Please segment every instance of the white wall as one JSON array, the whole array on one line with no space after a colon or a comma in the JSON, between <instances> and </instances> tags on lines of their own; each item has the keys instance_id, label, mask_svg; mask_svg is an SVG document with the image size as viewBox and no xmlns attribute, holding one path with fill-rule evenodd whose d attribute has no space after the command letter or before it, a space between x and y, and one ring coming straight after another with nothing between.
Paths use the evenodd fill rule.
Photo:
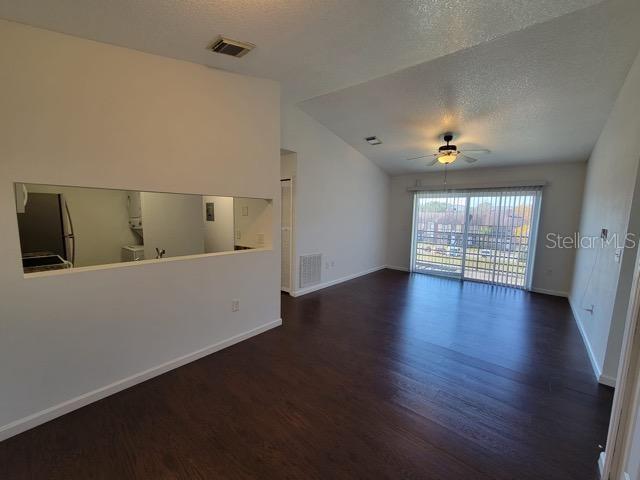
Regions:
<instances>
[{"instance_id":1,"label":"white wall","mask_svg":"<svg viewBox=\"0 0 640 480\"><path fill-rule=\"evenodd\" d=\"M205 67L0 21L0 278L0 439L80 404L110 392L169 367L237 340L279 323L279 234L273 221L274 250L211 255L178 260L150 261L25 278L22 271L12 182L83 185L121 189L273 198L279 211L279 88L274 82L226 73ZM231 313L231 299L240 299L240 312Z\"/></svg>"},{"instance_id":2,"label":"white wall","mask_svg":"<svg viewBox=\"0 0 640 480\"><path fill-rule=\"evenodd\" d=\"M293 272L293 285L299 287L298 276L299 256L310 254L322 253L324 262L322 276L323 285L384 266L386 255L386 236L389 187L389 177L377 166L338 137L295 106L283 106L282 119L282 148L296 153L297 163L294 194L295 257Z\"/></svg>"},{"instance_id":3,"label":"white wall","mask_svg":"<svg viewBox=\"0 0 640 480\"><path fill-rule=\"evenodd\" d=\"M636 206L632 208L636 186L640 153L640 55L635 61L588 163L580 231L583 236L599 236L602 228L608 228L610 236L615 235L624 237L628 230L638 234L638 217L640 210L636 191ZM609 245L602 248L578 250L575 272L570 300L590 353L596 374L601 375L604 383L613 383L616 377L631 280L635 250L625 252L620 263L615 262L615 245ZM593 314L583 309L594 304Z\"/></svg>"},{"instance_id":4,"label":"white wall","mask_svg":"<svg viewBox=\"0 0 640 480\"><path fill-rule=\"evenodd\" d=\"M207 196L203 196L202 213L204 223L205 235L205 253L232 251L234 250L234 218L233 205L234 199L231 197ZM214 221L206 221L206 203L211 202L214 204Z\"/></svg>"},{"instance_id":5,"label":"white wall","mask_svg":"<svg viewBox=\"0 0 640 480\"><path fill-rule=\"evenodd\" d=\"M568 295L571 284L575 252L571 249L546 249L545 240L547 233L558 233L562 235L571 235L578 229L586 164L582 163L562 163L498 168L475 168L449 171L447 181L449 185L457 184L472 185L509 182L540 181L547 181L548 185L543 190L539 230L532 285L535 291L559 295ZM410 264L413 194L407 191L408 187L415 186L417 179L425 186L431 185L436 186L443 184L443 172L420 175L409 175L393 177L391 183L390 216L388 235L388 252L387 263L397 268L408 269Z\"/></svg>"},{"instance_id":6,"label":"white wall","mask_svg":"<svg viewBox=\"0 0 640 480\"><path fill-rule=\"evenodd\" d=\"M156 258L157 250L165 252L165 257L172 257L199 254L205 253L204 240L205 234L202 207L202 199L200 195L173 194L153 192L141 192L142 222L144 237L144 251L146 260Z\"/></svg>"},{"instance_id":7,"label":"white wall","mask_svg":"<svg viewBox=\"0 0 640 480\"><path fill-rule=\"evenodd\" d=\"M64 194L72 219L75 233L76 251L75 266L79 267L114 263L121 262L121 248L126 245L139 243L139 239L130 228L128 222L127 193L121 190L93 189L46 185L28 185L28 191L33 192Z\"/></svg>"},{"instance_id":8,"label":"white wall","mask_svg":"<svg viewBox=\"0 0 640 480\"><path fill-rule=\"evenodd\" d=\"M235 245L250 248L263 248L271 246L272 241L269 228L273 221L273 207L272 203L264 199L252 198L234 198L234 213Z\"/></svg>"},{"instance_id":9,"label":"white wall","mask_svg":"<svg viewBox=\"0 0 640 480\"><path fill-rule=\"evenodd\" d=\"M280 173L281 179L292 179L296 175L297 171L297 154L293 152L289 152L283 151L281 154L281 162Z\"/></svg>"}]
</instances>

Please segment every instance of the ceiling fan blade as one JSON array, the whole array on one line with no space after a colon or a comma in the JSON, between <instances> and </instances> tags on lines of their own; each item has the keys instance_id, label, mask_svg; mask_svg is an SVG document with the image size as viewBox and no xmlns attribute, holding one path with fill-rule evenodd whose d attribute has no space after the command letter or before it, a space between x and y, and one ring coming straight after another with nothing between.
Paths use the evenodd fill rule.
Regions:
<instances>
[{"instance_id":1,"label":"ceiling fan blade","mask_svg":"<svg viewBox=\"0 0 640 480\"><path fill-rule=\"evenodd\" d=\"M478 159L464 155L460 155L465 162L470 164L474 163L478 161Z\"/></svg>"},{"instance_id":2,"label":"ceiling fan blade","mask_svg":"<svg viewBox=\"0 0 640 480\"><path fill-rule=\"evenodd\" d=\"M438 163L438 159L437 158L435 159L431 162L426 165L429 167L436 165Z\"/></svg>"},{"instance_id":3,"label":"ceiling fan blade","mask_svg":"<svg viewBox=\"0 0 640 480\"><path fill-rule=\"evenodd\" d=\"M483 153L487 154L492 152L491 151L487 149L463 149L458 151L461 153Z\"/></svg>"},{"instance_id":4,"label":"ceiling fan blade","mask_svg":"<svg viewBox=\"0 0 640 480\"><path fill-rule=\"evenodd\" d=\"M415 157L408 158L407 161L411 161L421 159L430 157L438 155L436 154L426 154L428 155L424 155Z\"/></svg>"}]
</instances>

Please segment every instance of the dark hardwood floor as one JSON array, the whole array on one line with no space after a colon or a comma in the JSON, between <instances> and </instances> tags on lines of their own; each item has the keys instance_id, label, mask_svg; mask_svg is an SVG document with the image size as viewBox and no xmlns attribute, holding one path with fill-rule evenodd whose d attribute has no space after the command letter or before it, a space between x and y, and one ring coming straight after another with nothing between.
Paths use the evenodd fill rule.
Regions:
<instances>
[{"instance_id":1,"label":"dark hardwood floor","mask_svg":"<svg viewBox=\"0 0 640 480\"><path fill-rule=\"evenodd\" d=\"M613 390L596 384L567 300L488 285L387 271L382 271L296 299L283 295L283 326L151 380L0 443L0 477L4 479L343 479L409 479L480 480L489 479L582 480L595 478L599 444L604 444Z\"/></svg>"}]
</instances>

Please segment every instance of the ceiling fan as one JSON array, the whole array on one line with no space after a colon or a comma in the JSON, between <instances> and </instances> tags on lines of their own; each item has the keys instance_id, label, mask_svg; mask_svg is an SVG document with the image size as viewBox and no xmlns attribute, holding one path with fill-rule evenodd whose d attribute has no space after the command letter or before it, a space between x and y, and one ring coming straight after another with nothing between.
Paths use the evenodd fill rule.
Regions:
<instances>
[{"instance_id":1,"label":"ceiling fan","mask_svg":"<svg viewBox=\"0 0 640 480\"><path fill-rule=\"evenodd\" d=\"M410 158L407 160L416 160L426 158L435 157L433 161L427 164L427 166L432 166L438 163L445 165L450 165L459 158L461 158L466 162L470 164L475 163L478 159L468 156L467 153L490 153L488 149L458 150L456 145L450 143L453 139L453 134L447 133L442 137L446 144L439 147L437 152L431 154Z\"/></svg>"}]
</instances>

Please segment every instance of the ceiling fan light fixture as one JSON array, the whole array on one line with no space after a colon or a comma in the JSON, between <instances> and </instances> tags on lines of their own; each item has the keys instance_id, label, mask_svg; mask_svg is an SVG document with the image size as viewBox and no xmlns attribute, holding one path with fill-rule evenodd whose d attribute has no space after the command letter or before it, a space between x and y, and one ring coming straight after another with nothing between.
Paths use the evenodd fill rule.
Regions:
<instances>
[{"instance_id":1,"label":"ceiling fan light fixture","mask_svg":"<svg viewBox=\"0 0 640 480\"><path fill-rule=\"evenodd\" d=\"M408 158L407 160L415 160L428 158L432 161L426 165L429 167L440 164L445 166L454 163L459 158L460 158L470 165L474 163L478 160L466 154L469 152L490 153L490 151L486 149L468 149L458 150L457 146L450 143L453 139L453 133L447 133L443 135L443 139L446 143L445 145L441 145L435 153Z\"/></svg>"},{"instance_id":2,"label":"ceiling fan light fixture","mask_svg":"<svg viewBox=\"0 0 640 480\"><path fill-rule=\"evenodd\" d=\"M449 151L438 156L437 158L438 162L442 164L447 165L452 163L457 159L458 153L457 151Z\"/></svg>"}]
</instances>

